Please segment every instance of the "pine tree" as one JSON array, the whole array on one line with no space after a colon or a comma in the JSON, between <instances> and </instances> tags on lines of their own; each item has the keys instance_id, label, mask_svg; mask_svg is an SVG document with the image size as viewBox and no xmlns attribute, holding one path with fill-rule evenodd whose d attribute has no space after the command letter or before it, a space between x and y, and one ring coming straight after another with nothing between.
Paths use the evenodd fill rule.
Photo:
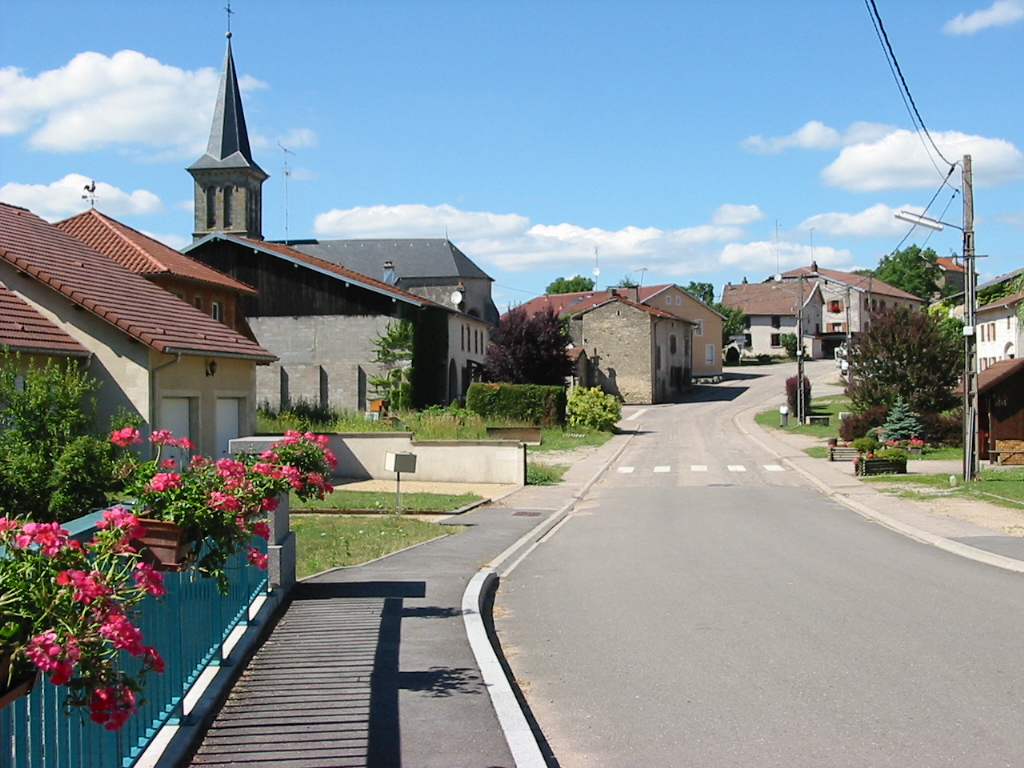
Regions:
<instances>
[{"instance_id":1,"label":"pine tree","mask_svg":"<svg viewBox=\"0 0 1024 768\"><path fill-rule=\"evenodd\" d=\"M883 429L885 441L897 441L908 440L919 435L922 430L918 417L911 411L909 405L898 395L893 403Z\"/></svg>"}]
</instances>

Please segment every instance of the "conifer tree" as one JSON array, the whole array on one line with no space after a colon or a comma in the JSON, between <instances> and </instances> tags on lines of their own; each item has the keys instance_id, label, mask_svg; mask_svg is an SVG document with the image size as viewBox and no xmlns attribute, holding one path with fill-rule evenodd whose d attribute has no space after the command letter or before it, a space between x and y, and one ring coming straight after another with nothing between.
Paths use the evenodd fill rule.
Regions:
<instances>
[{"instance_id":1,"label":"conifer tree","mask_svg":"<svg viewBox=\"0 0 1024 768\"><path fill-rule=\"evenodd\" d=\"M918 436L922 431L919 419L910 409L909 405L905 402L901 396L896 396L883 429L884 439L902 441Z\"/></svg>"}]
</instances>

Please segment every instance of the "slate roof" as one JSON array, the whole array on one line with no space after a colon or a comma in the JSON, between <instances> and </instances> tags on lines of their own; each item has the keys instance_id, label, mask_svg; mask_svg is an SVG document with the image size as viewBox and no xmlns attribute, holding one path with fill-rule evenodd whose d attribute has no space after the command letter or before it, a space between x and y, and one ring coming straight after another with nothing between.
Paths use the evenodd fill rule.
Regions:
<instances>
[{"instance_id":1,"label":"slate roof","mask_svg":"<svg viewBox=\"0 0 1024 768\"><path fill-rule=\"evenodd\" d=\"M289 245L217 232L208 235L186 247L186 253L191 251L213 240L222 240L235 243L264 252L313 269L333 277L357 284L372 291L390 296L418 307L425 306L439 307L453 311L441 305L350 269L300 251Z\"/></svg>"},{"instance_id":2,"label":"slate roof","mask_svg":"<svg viewBox=\"0 0 1024 768\"><path fill-rule=\"evenodd\" d=\"M252 341L142 277L128 270L25 209L0 203L0 256L23 273L67 297L74 304L89 311L127 334L159 352L175 354L230 356L269 362L275 360L275 356Z\"/></svg>"},{"instance_id":3,"label":"slate roof","mask_svg":"<svg viewBox=\"0 0 1024 768\"><path fill-rule=\"evenodd\" d=\"M0 350L5 347L11 351L78 357L88 357L89 351L71 336L2 284L0 284Z\"/></svg>"},{"instance_id":4,"label":"slate roof","mask_svg":"<svg viewBox=\"0 0 1024 768\"><path fill-rule=\"evenodd\" d=\"M171 275L254 296L256 292L252 287L175 250L144 234L91 208L82 214L57 222L54 226L72 236L133 272L145 275Z\"/></svg>"},{"instance_id":5,"label":"slate roof","mask_svg":"<svg viewBox=\"0 0 1024 768\"><path fill-rule=\"evenodd\" d=\"M982 393L994 387L1009 378L1024 370L1024 358L1016 358L998 361L989 366L978 375L978 392Z\"/></svg>"},{"instance_id":6,"label":"slate roof","mask_svg":"<svg viewBox=\"0 0 1024 768\"><path fill-rule=\"evenodd\" d=\"M746 315L795 316L798 311L799 296L792 283L774 282L756 283L728 284L724 287L722 302L725 306L736 309L741 309ZM805 305L811 298L815 290L820 290L816 284L813 289L809 286L806 287Z\"/></svg>"},{"instance_id":7,"label":"slate roof","mask_svg":"<svg viewBox=\"0 0 1024 768\"><path fill-rule=\"evenodd\" d=\"M447 238L406 238L402 239L350 239L289 241L288 245L297 250L346 267L362 274L370 276L382 276L384 261L393 262L396 279L439 278L478 278L493 280Z\"/></svg>"},{"instance_id":8,"label":"slate roof","mask_svg":"<svg viewBox=\"0 0 1024 768\"><path fill-rule=\"evenodd\" d=\"M885 296L918 302L923 302L919 297L888 284L874 277L866 276L829 269L819 268L814 264L810 267L801 267L781 274L784 279L792 279L801 275L811 278L818 276L831 280L874 295Z\"/></svg>"}]
</instances>

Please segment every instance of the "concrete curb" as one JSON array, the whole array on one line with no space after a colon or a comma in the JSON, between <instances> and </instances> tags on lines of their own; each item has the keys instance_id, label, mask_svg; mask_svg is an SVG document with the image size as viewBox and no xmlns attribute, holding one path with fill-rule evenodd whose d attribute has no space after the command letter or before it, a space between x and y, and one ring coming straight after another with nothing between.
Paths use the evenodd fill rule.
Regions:
<instances>
[{"instance_id":1,"label":"concrete curb","mask_svg":"<svg viewBox=\"0 0 1024 768\"><path fill-rule=\"evenodd\" d=\"M486 596L498 585L500 567L525 547L529 548L507 568L500 575L505 576L527 555L548 532L565 519L580 499L584 497L607 470L621 455L637 433L638 424L626 440L569 501L478 571L470 581L463 595L461 605L467 637L517 768L546 768L547 764L540 746L488 633L484 619Z\"/></svg>"},{"instance_id":2,"label":"concrete curb","mask_svg":"<svg viewBox=\"0 0 1024 768\"><path fill-rule=\"evenodd\" d=\"M734 416L733 420L738 429L750 440L796 472L823 495L841 504L863 516L887 527L896 532L923 543L931 545L962 557L1017 573L1024 573L1024 562L1016 559L982 550L963 543L944 538L898 520L831 488L827 483L789 459L783 456L760 440L741 423L741 417L761 407L757 406L745 410ZM758 429L763 429L754 422Z\"/></svg>"}]
</instances>

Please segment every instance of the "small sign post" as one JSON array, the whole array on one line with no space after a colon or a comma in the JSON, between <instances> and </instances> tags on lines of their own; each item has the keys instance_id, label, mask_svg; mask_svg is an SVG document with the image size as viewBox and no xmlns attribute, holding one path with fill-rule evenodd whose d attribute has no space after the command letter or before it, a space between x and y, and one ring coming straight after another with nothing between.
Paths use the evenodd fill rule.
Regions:
<instances>
[{"instance_id":1,"label":"small sign post","mask_svg":"<svg viewBox=\"0 0 1024 768\"><path fill-rule=\"evenodd\" d=\"M385 471L392 471L396 473L396 505L395 509L397 514L401 514L402 509L401 494L401 475L403 472L410 473L415 473L416 469L416 455L411 453L401 453L385 452Z\"/></svg>"}]
</instances>

